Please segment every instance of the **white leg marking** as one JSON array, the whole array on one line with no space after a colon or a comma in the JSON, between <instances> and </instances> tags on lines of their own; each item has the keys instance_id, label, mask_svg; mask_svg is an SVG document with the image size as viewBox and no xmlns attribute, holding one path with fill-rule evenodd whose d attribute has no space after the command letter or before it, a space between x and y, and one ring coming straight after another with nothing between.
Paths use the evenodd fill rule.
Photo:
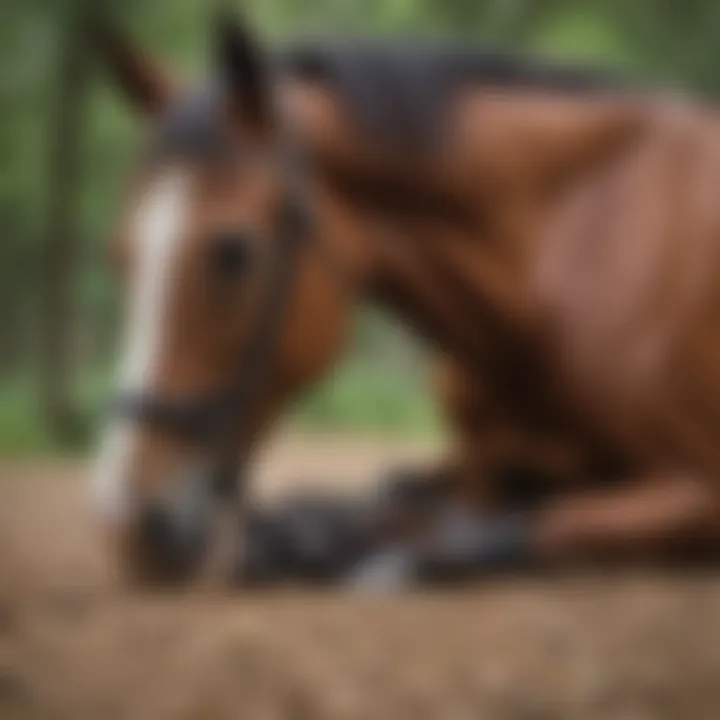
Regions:
<instances>
[{"instance_id":1,"label":"white leg marking","mask_svg":"<svg viewBox=\"0 0 720 720\"><path fill-rule=\"evenodd\" d=\"M187 173L176 170L160 177L146 194L136 213L131 241L134 245L135 264L132 283L129 289L124 345L117 383L122 391L151 392L158 361L162 351L167 308L181 246L188 197L189 177ZM103 518L111 521L120 519L127 512L130 499L127 487L132 460L138 438L137 424L121 418L111 420L102 438L99 455L93 478L93 492L95 503Z\"/></svg>"}]
</instances>

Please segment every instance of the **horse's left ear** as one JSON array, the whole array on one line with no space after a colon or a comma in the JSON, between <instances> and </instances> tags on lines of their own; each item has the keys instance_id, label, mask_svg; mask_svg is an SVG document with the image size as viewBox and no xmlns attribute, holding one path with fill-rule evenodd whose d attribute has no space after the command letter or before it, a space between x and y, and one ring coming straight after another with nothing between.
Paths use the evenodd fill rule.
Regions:
<instances>
[{"instance_id":1,"label":"horse's left ear","mask_svg":"<svg viewBox=\"0 0 720 720\"><path fill-rule=\"evenodd\" d=\"M217 18L217 35L219 70L226 89L230 94L233 112L240 121L248 124L255 128L267 128L273 123L273 103L271 83L268 62L261 48L244 24L227 12L222 12Z\"/></svg>"},{"instance_id":2,"label":"horse's left ear","mask_svg":"<svg viewBox=\"0 0 720 720\"><path fill-rule=\"evenodd\" d=\"M97 55L116 84L133 106L144 113L153 114L160 112L168 105L176 89L165 73L145 55L141 48L134 43L108 16L98 11L91 11L87 21L87 30L90 34L93 48Z\"/></svg>"}]
</instances>

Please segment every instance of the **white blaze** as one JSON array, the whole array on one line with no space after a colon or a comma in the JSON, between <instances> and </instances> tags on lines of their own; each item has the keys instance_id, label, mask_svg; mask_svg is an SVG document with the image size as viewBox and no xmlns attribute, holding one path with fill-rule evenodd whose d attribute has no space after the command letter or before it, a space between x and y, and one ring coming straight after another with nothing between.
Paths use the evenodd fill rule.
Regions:
<instances>
[{"instance_id":1,"label":"white blaze","mask_svg":"<svg viewBox=\"0 0 720 720\"><path fill-rule=\"evenodd\" d=\"M188 195L189 176L177 169L158 178L145 195L135 213L131 239L135 264L129 291L124 342L118 376L118 389L135 393L151 392L163 344L166 310L179 259ZM109 520L122 517L128 506L127 482L138 437L138 424L124 418L112 419L105 431L93 479L93 495L99 510Z\"/></svg>"}]
</instances>

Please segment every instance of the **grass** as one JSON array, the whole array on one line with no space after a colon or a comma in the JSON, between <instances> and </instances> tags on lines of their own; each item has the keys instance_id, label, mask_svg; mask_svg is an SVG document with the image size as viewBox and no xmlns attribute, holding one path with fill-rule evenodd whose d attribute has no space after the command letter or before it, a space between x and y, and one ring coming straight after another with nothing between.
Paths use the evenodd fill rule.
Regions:
<instances>
[{"instance_id":1,"label":"grass","mask_svg":"<svg viewBox=\"0 0 720 720\"><path fill-rule=\"evenodd\" d=\"M36 388L27 375L4 380L0 386L0 455L22 455L55 452L60 450L51 438L36 401Z\"/></svg>"},{"instance_id":2,"label":"grass","mask_svg":"<svg viewBox=\"0 0 720 720\"><path fill-rule=\"evenodd\" d=\"M436 433L441 429L441 424L425 388L421 373L405 372L395 368L380 367L377 363L355 362L351 360L339 369L338 373L311 392L308 397L300 401L291 416L291 424L304 430L315 430L323 432L343 432L366 431L415 435Z\"/></svg>"}]
</instances>

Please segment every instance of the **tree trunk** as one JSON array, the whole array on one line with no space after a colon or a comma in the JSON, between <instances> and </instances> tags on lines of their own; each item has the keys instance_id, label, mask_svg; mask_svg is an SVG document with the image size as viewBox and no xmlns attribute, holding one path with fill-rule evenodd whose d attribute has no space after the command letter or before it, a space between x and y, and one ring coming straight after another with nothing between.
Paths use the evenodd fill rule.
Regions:
<instances>
[{"instance_id":1,"label":"tree trunk","mask_svg":"<svg viewBox=\"0 0 720 720\"><path fill-rule=\"evenodd\" d=\"M51 121L47 208L47 222L44 258L44 296L41 337L42 349L41 387L43 404L50 430L57 440L66 442L75 439L80 428L79 417L73 406L71 394L72 361L73 301L79 241L79 199L81 160L81 141L89 76L89 39L86 32L86 1L69 4L65 14L65 25L58 58L56 110Z\"/></svg>"}]
</instances>

